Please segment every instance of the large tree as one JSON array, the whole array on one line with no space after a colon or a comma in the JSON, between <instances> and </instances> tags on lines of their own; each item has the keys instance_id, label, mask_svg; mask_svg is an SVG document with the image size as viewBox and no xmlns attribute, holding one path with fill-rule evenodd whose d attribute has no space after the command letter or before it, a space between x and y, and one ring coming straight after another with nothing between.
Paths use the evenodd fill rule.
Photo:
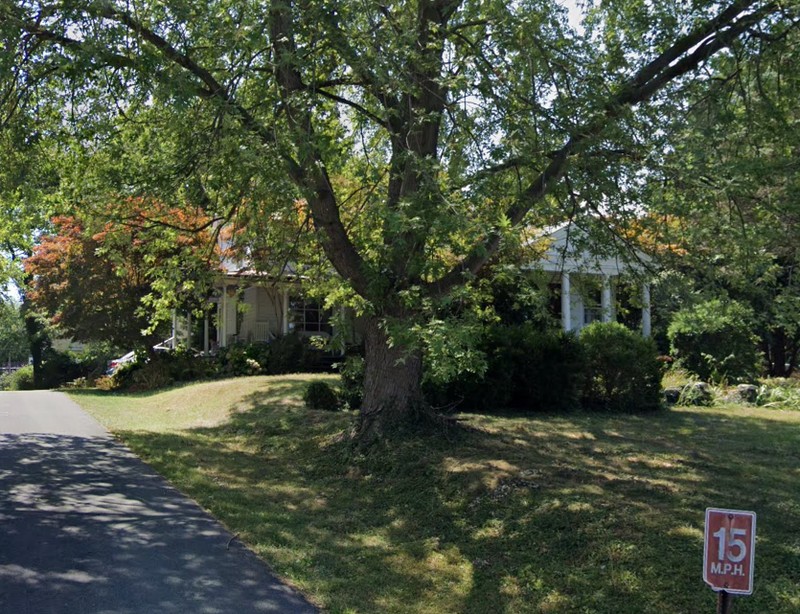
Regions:
<instances>
[{"instance_id":1,"label":"large tree","mask_svg":"<svg viewBox=\"0 0 800 614\"><path fill-rule=\"evenodd\" d=\"M43 353L49 342L46 329L40 319L29 310L24 291L26 281L22 263L32 250L38 234L46 229L55 204L49 197L57 190L60 175L56 161L57 142L36 129L48 113L44 107L35 108L25 103L29 101L27 88L3 79L0 83L0 283L4 300L16 301L20 295L23 300L21 311L28 339L29 351L34 370L34 381L39 382ZM9 67L9 63L4 56L0 64L0 75L14 74Z\"/></svg>"},{"instance_id":2,"label":"large tree","mask_svg":"<svg viewBox=\"0 0 800 614\"><path fill-rule=\"evenodd\" d=\"M800 118L796 102L800 93L800 75L796 72L800 56L800 29L787 29L780 37L756 38L749 43L758 52L756 61L745 62L747 49L716 58L710 66L711 86L695 93L690 109L672 138L673 145L659 174L660 181L652 183L650 198L654 210L664 212L668 221L657 229L667 242L680 246L679 258L670 260L669 266L685 271L686 287L701 301L713 296L723 296L750 305L755 315L755 326L770 376L789 376L800 360L800 254L796 240L800 226Z\"/></svg>"},{"instance_id":3,"label":"large tree","mask_svg":"<svg viewBox=\"0 0 800 614\"><path fill-rule=\"evenodd\" d=\"M680 110L681 96L698 67L745 36L771 36L790 26L795 7L765 0L693 3L608 1L590 8L580 28L569 27L565 6L548 0L287 1L253 2L210 1L90 0L78 3L49 0L10 0L0 8L5 63L24 67L12 73L18 88L37 80L65 99L64 123L80 118L79 142L93 157L115 147L113 130L94 137L87 128L100 129L125 121L139 126L143 143L170 142L172 146L154 149L161 164L144 173L121 167L115 189L133 192L175 184L167 175L180 169L197 180L184 189L201 192L210 213L226 221L271 219L278 226L302 209L309 213L300 228L308 228L345 287L336 296L347 297L362 312L366 350L366 383L357 436L367 442L422 406L420 383L426 322L436 316L438 306L460 292L506 242L518 240L520 228L593 207L597 216L635 214L636 207L624 207L666 117Z\"/></svg>"}]
</instances>

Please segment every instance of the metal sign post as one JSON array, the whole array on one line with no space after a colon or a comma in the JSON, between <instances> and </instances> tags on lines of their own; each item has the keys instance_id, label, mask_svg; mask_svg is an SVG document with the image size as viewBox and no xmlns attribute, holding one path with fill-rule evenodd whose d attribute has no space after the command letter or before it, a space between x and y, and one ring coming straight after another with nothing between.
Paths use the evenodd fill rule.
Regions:
<instances>
[{"instance_id":1,"label":"metal sign post","mask_svg":"<svg viewBox=\"0 0 800 614\"><path fill-rule=\"evenodd\" d=\"M732 606L732 595L748 595L752 593L754 565L756 521L756 513L748 511L708 508L706 511L703 580L718 593L717 614L730 614Z\"/></svg>"},{"instance_id":2,"label":"metal sign post","mask_svg":"<svg viewBox=\"0 0 800 614\"><path fill-rule=\"evenodd\" d=\"M718 593L717 610L717 614L731 614L732 610L732 596L724 590Z\"/></svg>"}]
</instances>

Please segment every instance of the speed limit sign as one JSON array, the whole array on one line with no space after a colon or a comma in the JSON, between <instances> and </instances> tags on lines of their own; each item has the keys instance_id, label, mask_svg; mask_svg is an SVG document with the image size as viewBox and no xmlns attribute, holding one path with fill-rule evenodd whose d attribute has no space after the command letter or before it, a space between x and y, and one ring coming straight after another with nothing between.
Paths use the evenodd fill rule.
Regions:
<instances>
[{"instance_id":1,"label":"speed limit sign","mask_svg":"<svg viewBox=\"0 0 800 614\"><path fill-rule=\"evenodd\" d=\"M747 511L707 508L706 512L703 580L715 590L735 594L750 595L753 589L754 554L756 525L756 513Z\"/></svg>"}]
</instances>

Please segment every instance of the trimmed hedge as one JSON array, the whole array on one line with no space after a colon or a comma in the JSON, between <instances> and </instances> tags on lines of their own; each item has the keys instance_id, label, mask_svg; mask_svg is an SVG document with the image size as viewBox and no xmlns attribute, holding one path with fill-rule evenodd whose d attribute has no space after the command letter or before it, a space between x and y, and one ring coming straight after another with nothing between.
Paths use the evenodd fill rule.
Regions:
<instances>
[{"instance_id":1,"label":"trimmed hedge","mask_svg":"<svg viewBox=\"0 0 800 614\"><path fill-rule=\"evenodd\" d=\"M661 407L661 389L662 367L657 358L657 349L654 342L616 322L604 323L592 323L581 331L580 340L586 359L586 377L581 404L586 408L594 410L632 412L656 410Z\"/></svg>"},{"instance_id":2,"label":"trimmed hedge","mask_svg":"<svg viewBox=\"0 0 800 614\"><path fill-rule=\"evenodd\" d=\"M487 368L483 375L465 373L449 382L426 382L425 390L428 401L437 406L457 405L459 409L487 411L510 409L526 411L548 411L569 409L578 406L585 372L583 354L576 336L558 331L544 330L532 323L509 325L497 325L490 328L479 347L487 357Z\"/></svg>"},{"instance_id":3,"label":"trimmed hedge","mask_svg":"<svg viewBox=\"0 0 800 614\"><path fill-rule=\"evenodd\" d=\"M254 375L272 375L320 370L326 366L322 361L323 353L313 348L302 338L297 335L288 335L268 343L236 344L223 348L213 357L205 357L183 348L139 356L135 361L122 366L111 377L109 388L139 391L152 390L165 387L177 382L193 381L200 379Z\"/></svg>"}]
</instances>

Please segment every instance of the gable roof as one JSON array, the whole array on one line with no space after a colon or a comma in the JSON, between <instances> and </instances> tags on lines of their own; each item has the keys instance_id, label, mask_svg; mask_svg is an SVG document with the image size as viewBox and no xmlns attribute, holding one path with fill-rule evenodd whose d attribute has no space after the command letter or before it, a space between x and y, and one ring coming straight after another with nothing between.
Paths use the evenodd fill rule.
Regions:
<instances>
[{"instance_id":1,"label":"gable roof","mask_svg":"<svg viewBox=\"0 0 800 614\"><path fill-rule=\"evenodd\" d=\"M629 273L641 273L651 261L649 256L630 245L620 246L618 241L611 245L601 244L573 221L544 232L536 241L547 241L547 247L541 259L525 268L539 269L550 272L569 272L599 274L613 276Z\"/></svg>"}]
</instances>

